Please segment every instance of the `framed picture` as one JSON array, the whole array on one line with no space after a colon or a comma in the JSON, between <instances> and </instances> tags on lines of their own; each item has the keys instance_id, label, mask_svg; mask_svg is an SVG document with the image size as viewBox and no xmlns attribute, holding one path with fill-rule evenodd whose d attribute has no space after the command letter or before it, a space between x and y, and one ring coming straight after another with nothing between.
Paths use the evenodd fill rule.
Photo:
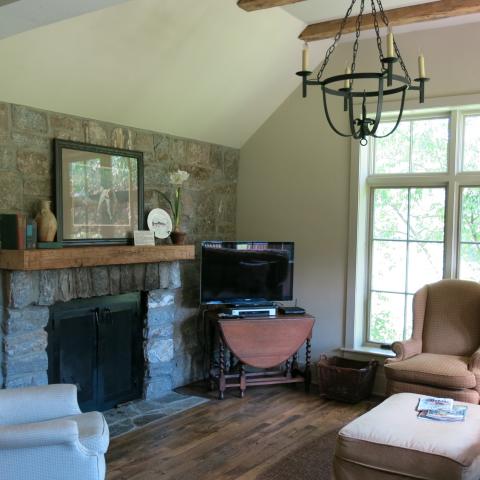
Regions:
<instances>
[{"instance_id":1,"label":"framed picture","mask_svg":"<svg viewBox=\"0 0 480 480\"><path fill-rule=\"evenodd\" d=\"M143 230L143 200L144 196L143 179L143 152L105 147L57 139L54 142L56 178L56 212L58 224L57 240L65 245L118 244L127 244L132 242L134 230Z\"/></svg>"}]
</instances>

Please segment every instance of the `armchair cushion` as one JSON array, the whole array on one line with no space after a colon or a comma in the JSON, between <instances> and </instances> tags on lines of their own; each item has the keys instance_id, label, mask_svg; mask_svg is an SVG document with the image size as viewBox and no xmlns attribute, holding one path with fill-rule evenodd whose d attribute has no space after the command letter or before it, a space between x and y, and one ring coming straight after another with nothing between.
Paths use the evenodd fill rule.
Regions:
<instances>
[{"instance_id":1,"label":"armchair cushion","mask_svg":"<svg viewBox=\"0 0 480 480\"><path fill-rule=\"evenodd\" d=\"M80 443L90 451L100 454L106 453L109 443L109 429L104 417L100 412L90 412L63 418L66 421L73 421L77 424Z\"/></svg>"},{"instance_id":2,"label":"armchair cushion","mask_svg":"<svg viewBox=\"0 0 480 480\"><path fill-rule=\"evenodd\" d=\"M423 353L402 361L389 363L385 365L385 371L387 378L395 381L435 386L454 389L469 388L474 388L477 384L475 376L468 368L469 357Z\"/></svg>"}]
</instances>

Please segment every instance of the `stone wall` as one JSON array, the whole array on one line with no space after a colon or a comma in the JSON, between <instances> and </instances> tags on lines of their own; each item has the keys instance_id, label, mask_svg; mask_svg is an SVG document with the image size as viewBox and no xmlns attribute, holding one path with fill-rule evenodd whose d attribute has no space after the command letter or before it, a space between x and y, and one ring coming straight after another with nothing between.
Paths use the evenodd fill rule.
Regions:
<instances>
[{"instance_id":1,"label":"stone wall","mask_svg":"<svg viewBox=\"0 0 480 480\"><path fill-rule=\"evenodd\" d=\"M208 239L235 239L236 191L239 151L235 149L109 123L0 102L0 213L20 212L35 215L40 200L53 200L54 168L52 139L59 138L107 146L144 151L145 213L156 207L168 208L160 192L169 193L168 173L180 168L191 173L184 190L182 227L187 232L189 244ZM203 329L198 320L199 278L198 261L180 263L181 287L170 291L163 301L170 301L163 317L172 317L173 334L169 342L163 342L158 329L152 334L167 351L174 351L168 367L165 363L150 367L152 376L161 373L169 381L149 387L152 392L187 383L201 376ZM77 284L87 290L104 278L105 270L93 269L86 274L83 269L69 272L70 278L80 278L84 274L86 281ZM3 308L3 326L0 338L4 355L10 347L4 335L9 323L9 309L17 307L6 304ZM130 282L131 276L122 274L124 267L110 267L109 271L118 276L118 282ZM3 290L8 289L9 277L3 279ZM70 295L59 297L57 301L63 301ZM1 385L10 381L0 377ZM169 372L167 378L163 374L167 368ZM155 355L151 348L147 355ZM161 322L157 315L155 322Z\"/></svg>"},{"instance_id":2,"label":"stone wall","mask_svg":"<svg viewBox=\"0 0 480 480\"><path fill-rule=\"evenodd\" d=\"M48 361L46 350L48 338L45 330L50 316L49 307L58 302L65 302L76 299L143 291L147 292L143 347L145 361L144 398L154 398L175 387L175 380L187 381L201 372L179 370L175 357L176 322L175 318L177 293L181 287L180 262L147 264L23 272L2 272L3 295L2 300L4 305L1 325L3 350L0 356L2 386L6 388L34 385L43 385L48 383L47 369ZM200 357L201 351L189 350L194 358ZM176 348L182 351L182 342Z\"/></svg>"},{"instance_id":3,"label":"stone wall","mask_svg":"<svg viewBox=\"0 0 480 480\"><path fill-rule=\"evenodd\" d=\"M191 241L207 238L234 238L235 232L236 187L239 157L239 151L235 149L133 128L4 103L0 103L0 213L22 212L34 215L38 209L39 200L53 200L53 174L54 168L52 139L59 138L106 146L144 151L145 181L145 206L146 212L156 207L167 207L159 192L169 193L168 173L180 168L188 171L192 175L185 185L183 214L183 226L188 233Z\"/></svg>"}]
</instances>

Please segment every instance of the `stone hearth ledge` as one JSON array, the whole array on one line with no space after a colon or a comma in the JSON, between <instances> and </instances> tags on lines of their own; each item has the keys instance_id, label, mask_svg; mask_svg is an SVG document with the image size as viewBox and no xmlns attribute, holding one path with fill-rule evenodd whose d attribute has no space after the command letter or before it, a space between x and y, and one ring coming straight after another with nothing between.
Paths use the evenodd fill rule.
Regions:
<instances>
[{"instance_id":1,"label":"stone hearth ledge","mask_svg":"<svg viewBox=\"0 0 480 480\"><path fill-rule=\"evenodd\" d=\"M1 364L0 387L5 388L48 384L48 359L46 351L48 338L45 329L49 320L49 307L58 302L66 302L73 299L96 297L142 291L147 292L146 315L144 321L144 350L145 364L144 399L156 398L172 389L172 376L174 352L174 340L175 298L176 292L181 286L181 278L179 261L156 264L143 264L33 271L1 271L2 293L2 306L0 338L3 347L0 353Z\"/></svg>"}]
</instances>

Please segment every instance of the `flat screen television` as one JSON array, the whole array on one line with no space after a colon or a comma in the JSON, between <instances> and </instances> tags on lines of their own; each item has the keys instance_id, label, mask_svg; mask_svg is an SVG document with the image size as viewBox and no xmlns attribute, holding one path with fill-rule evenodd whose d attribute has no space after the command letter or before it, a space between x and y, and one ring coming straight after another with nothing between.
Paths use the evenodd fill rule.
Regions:
<instances>
[{"instance_id":1,"label":"flat screen television","mask_svg":"<svg viewBox=\"0 0 480 480\"><path fill-rule=\"evenodd\" d=\"M202 243L201 264L201 303L206 304L257 304L275 301L284 301L292 299L293 291L294 242L255 242L251 241L239 242L205 241Z\"/></svg>"}]
</instances>

